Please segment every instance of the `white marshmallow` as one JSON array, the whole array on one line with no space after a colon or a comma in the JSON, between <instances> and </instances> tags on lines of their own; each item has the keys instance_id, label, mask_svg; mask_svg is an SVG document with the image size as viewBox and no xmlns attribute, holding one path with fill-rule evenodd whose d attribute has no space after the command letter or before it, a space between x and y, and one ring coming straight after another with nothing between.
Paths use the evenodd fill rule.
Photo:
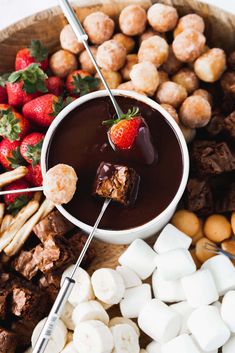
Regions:
<instances>
[{"instance_id":1,"label":"white marshmallow","mask_svg":"<svg viewBox=\"0 0 235 353\"><path fill-rule=\"evenodd\" d=\"M157 342L153 341L148 345L147 345L146 349L147 353L161 353L161 344Z\"/></svg>"},{"instance_id":2,"label":"white marshmallow","mask_svg":"<svg viewBox=\"0 0 235 353\"><path fill-rule=\"evenodd\" d=\"M154 250L159 254L173 250L178 249L183 249L181 248L188 250L192 242L192 238L191 238L171 224L167 224L159 235L154 245Z\"/></svg>"},{"instance_id":3,"label":"white marshmallow","mask_svg":"<svg viewBox=\"0 0 235 353\"><path fill-rule=\"evenodd\" d=\"M232 336L228 342L222 347L222 353L234 353L235 351L235 336Z\"/></svg>"},{"instance_id":4,"label":"white marshmallow","mask_svg":"<svg viewBox=\"0 0 235 353\"><path fill-rule=\"evenodd\" d=\"M164 343L174 338L178 334L180 329L181 321L180 315L173 310L168 306L161 301L157 299L152 299L151 301L147 302L141 310L139 314L138 321L139 327L149 336L154 340L160 343Z\"/></svg>"},{"instance_id":5,"label":"white marshmallow","mask_svg":"<svg viewBox=\"0 0 235 353\"><path fill-rule=\"evenodd\" d=\"M227 291L234 289L235 289L235 269L233 264L229 258L224 255L218 255L211 258L204 263L201 268L205 268L210 270L213 276L220 296L224 295Z\"/></svg>"},{"instance_id":6,"label":"white marshmallow","mask_svg":"<svg viewBox=\"0 0 235 353\"><path fill-rule=\"evenodd\" d=\"M164 344L163 344L161 349L162 353L201 353L199 349L197 347L192 338L187 334L183 334L179 336Z\"/></svg>"},{"instance_id":7,"label":"white marshmallow","mask_svg":"<svg viewBox=\"0 0 235 353\"><path fill-rule=\"evenodd\" d=\"M195 308L205 305L211 304L220 298L212 275L210 271L206 269L202 269L197 271L194 273L181 279L182 287L189 305Z\"/></svg>"},{"instance_id":8,"label":"white marshmallow","mask_svg":"<svg viewBox=\"0 0 235 353\"><path fill-rule=\"evenodd\" d=\"M139 277L143 280L149 277L153 272L156 267L156 259L157 255L151 247L147 243L140 239L136 239L138 240L133 241L131 245L127 249L119 258L119 263L124 266L126 266L130 268L137 273Z\"/></svg>"},{"instance_id":9,"label":"white marshmallow","mask_svg":"<svg viewBox=\"0 0 235 353\"><path fill-rule=\"evenodd\" d=\"M217 349L223 345L227 342L230 336L230 332L228 328L222 320L220 316L219 311L216 307L212 306L202 306L194 311L190 316L188 320L188 325L189 329L202 350L209 351L213 351L211 350Z\"/></svg>"},{"instance_id":10,"label":"white marshmallow","mask_svg":"<svg viewBox=\"0 0 235 353\"><path fill-rule=\"evenodd\" d=\"M125 291L124 297L120 303L120 310L123 317L130 318L137 318L141 309L145 304L146 302L151 300L152 299L151 290L151 286L148 284L143 284L141 285L136 287L130 288Z\"/></svg>"},{"instance_id":11,"label":"white marshmallow","mask_svg":"<svg viewBox=\"0 0 235 353\"><path fill-rule=\"evenodd\" d=\"M187 301L183 301L178 303L170 305L170 308L176 311L181 317L181 325L180 334L186 333L190 333L187 323L189 317L194 310L188 303Z\"/></svg>"},{"instance_id":12,"label":"white marshmallow","mask_svg":"<svg viewBox=\"0 0 235 353\"><path fill-rule=\"evenodd\" d=\"M235 291L230 291L226 293L222 301L221 312L221 313L222 318L226 324L229 328L232 333L235 333Z\"/></svg>"},{"instance_id":13,"label":"white marshmallow","mask_svg":"<svg viewBox=\"0 0 235 353\"><path fill-rule=\"evenodd\" d=\"M213 303L212 306L216 307L220 312L221 309L221 304L222 306L221 302L217 301Z\"/></svg>"},{"instance_id":14,"label":"white marshmallow","mask_svg":"<svg viewBox=\"0 0 235 353\"><path fill-rule=\"evenodd\" d=\"M194 335L190 335L190 336L200 352L201 353L218 353L218 349L217 349L210 351L206 351L201 349L196 341L193 336Z\"/></svg>"},{"instance_id":15,"label":"white marshmallow","mask_svg":"<svg viewBox=\"0 0 235 353\"><path fill-rule=\"evenodd\" d=\"M177 280L167 281L161 278L158 273L158 270L155 270L152 277L152 285L155 298L159 299L165 302L172 303L182 301L186 299L183 290L180 280Z\"/></svg>"},{"instance_id":16,"label":"white marshmallow","mask_svg":"<svg viewBox=\"0 0 235 353\"><path fill-rule=\"evenodd\" d=\"M130 288L138 286L142 284L142 282L138 275L131 269L125 266L117 266L116 269L117 273L118 271L122 277L126 288Z\"/></svg>"},{"instance_id":17,"label":"white marshmallow","mask_svg":"<svg viewBox=\"0 0 235 353\"><path fill-rule=\"evenodd\" d=\"M193 273L196 271L196 266L191 255L189 251L184 249L177 249L158 255L157 260L157 266L158 272L161 277L166 280L176 280Z\"/></svg>"}]
</instances>

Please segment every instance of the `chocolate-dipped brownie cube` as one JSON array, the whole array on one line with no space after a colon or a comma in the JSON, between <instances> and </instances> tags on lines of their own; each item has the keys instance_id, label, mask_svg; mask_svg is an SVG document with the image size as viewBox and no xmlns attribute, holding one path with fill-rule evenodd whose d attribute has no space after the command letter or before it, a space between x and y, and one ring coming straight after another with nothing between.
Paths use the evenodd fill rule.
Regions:
<instances>
[{"instance_id":1,"label":"chocolate-dipped brownie cube","mask_svg":"<svg viewBox=\"0 0 235 353\"><path fill-rule=\"evenodd\" d=\"M0 327L0 352L3 353L15 353L18 343L17 337L18 337L15 333L8 330L4 328Z\"/></svg>"},{"instance_id":2,"label":"chocolate-dipped brownie cube","mask_svg":"<svg viewBox=\"0 0 235 353\"><path fill-rule=\"evenodd\" d=\"M133 168L129 168L126 166L120 165L116 165L109 163L102 162L99 166L97 172L93 188L93 195L111 199L127 206L132 205L135 203L138 193L139 185L140 181L140 177Z\"/></svg>"}]
</instances>

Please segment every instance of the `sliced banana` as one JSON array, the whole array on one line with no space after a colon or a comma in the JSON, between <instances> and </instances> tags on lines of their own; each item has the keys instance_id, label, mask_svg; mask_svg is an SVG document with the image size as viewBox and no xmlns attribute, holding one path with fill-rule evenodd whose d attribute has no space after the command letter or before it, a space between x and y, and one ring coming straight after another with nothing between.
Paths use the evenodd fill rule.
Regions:
<instances>
[{"instance_id":1,"label":"sliced banana","mask_svg":"<svg viewBox=\"0 0 235 353\"><path fill-rule=\"evenodd\" d=\"M73 341L77 351L77 353L111 353L114 346L112 334L110 330L105 324L100 321L94 320L83 322L77 325L74 332Z\"/></svg>"},{"instance_id":2,"label":"sliced banana","mask_svg":"<svg viewBox=\"0 0 235 353\"><path fill-rule=\"evenodd\" d=\"M60 353L64 347L66 343L67 335L67 329L64 323L59 319L55 327L51 337L46 348L45 353ZM45 323L47 319L48 318L44 318L44 319L40 321L34 329L31 339L32 347L34 348L38 338Z\"/></svg>"},{"instance_id":3,"label":"sliced banana","mask_svg":"<svg viewBox=\"0 0 235 353\"><path fill-rule=\"evenodd\" d=\"M75 326L82 322L89 320L97 320L101 321L106 325L108 325L109 321L109 317L107 313L103 307L98 301L92 300L93 301L89 301L78 304L75 308L72 314L72 319Z\"/></svg>"},{"instance_id":4,"label":"sliced banana","mask_svg":"<svg viewBox=\"0 0 235 353\"><path fill-rule=\"evenodd\" d=\"M62 353L77 353L77 349L76 351L75 346L73 342L69 342L64 348L61 352Z\"/></svg>"},{"instance_id":5,"label":"sliced banana","mask_svg":"<svg viewBox=\"0 0 235 353\"><path fill-rule=\"evenodd\" d=\"M111 328L111 331L113 335L114 343L114 348L113 353L139 353L140 349L139 343L139 339L134 328L127 324L118 324L120 325L116 325Z\"/></svg>"},{"instance_id":6,"label":"sliced banana","mask_svg":"<svg viewBox=\"0 0 235 353\"><path fill-rule=\"evenodd\" d=\"M106 310L110 309L113 305L112 304L108 304L103 302L99 300L97 300L104 308Z\"/></svg>"},{"instance_id":7,"label":"sliced banana","mask_svg":"<svg viewBox=\"0 0 235 353\"><path fill-rule=\"evenodd\" d=\"M140 349L140 353L146 353L148 352L144 349Z\"/></svg>"},{"instance_id":8,"label":"sliced banana","mask_svg":"<svg viewBox=\"0 0 235 353\"><path fill-rule=\"evenodd\" d=\"M110 320L109 325L110 328L117 325L122 324L127 324L134 328L135 332L136 332L138 337L140 336L140 331L136 323L130 319L122 317L115 317Z\"/></svg>"},{"instance_id":9,"label":"sliced banana","mask_svg":"<svg viewBox=\"0 0 235 353\"><path fill-rule=\"evenodd\" d=\"M82 302L94 299L94 293L91 284L90 276L89 275L86 271L79 267L75 274L74 279L76 282L74 287L68 299L69 302L74 306ZM70 276L74 267L74 265L72 265L66 269L63 274L61 280L61 286L63 282L65 277Z\"/></svg>"},{"instance_id":10,"label":"sliced banana","mask_svg":"<svg viewBox=\"0 0 235 353\"><path fill-rule=\"evenodd\" d=\"M73 331L75 328L75 327L74 323L72 319L72 315L74 308L69 302L67 302L60 317L60 318L64 323L68 329Z\"/></svg>"},{"instance_id":11,"label":"sliced banana","mask_svg":"<svg viewBox=\"0 0 235 353\"><path fill-rule=\"evenodd\" d=\"M116 269L121 275L124 281L125 286L126 288L130 288L141 285L142 283L141 279L139 277L133 270L126 266L117 266Z\"/></svg>"},{"instance_id":12,"label":"sliced banana","mask_svg":"<svg viewBox=\"0 0 235 353\"><path fill-rule=\"evenodd\" d=\"M151 344L150 342L146 348L147 353L161 353L161 344L155 341L152 341ZM179 352L174 352L177 353L181 353ZM189 351L188 353L190 353Z\"/></svg>"},{"instance_id":13,"label":"sliced banana","mask_svg":"<svg viewBox=\"0 0 235 353\"><path fill-rule=\"evenodd\" d=\"M121 275L116 271L112 269L108 268L103 268L95 271L91 277L91 281L95 295L98 299L108 304L118 304L124 296L125 288L124 282Z\"/></svg>"}]
</instances>

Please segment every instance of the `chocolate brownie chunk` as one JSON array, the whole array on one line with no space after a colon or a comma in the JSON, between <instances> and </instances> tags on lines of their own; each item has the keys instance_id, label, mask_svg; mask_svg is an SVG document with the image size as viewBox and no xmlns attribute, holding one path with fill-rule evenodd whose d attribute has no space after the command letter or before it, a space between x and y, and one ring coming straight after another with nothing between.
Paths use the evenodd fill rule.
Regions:
<instances>
[{"instance_id":1,"label":"chocolate brownie chunk","mask_svg":"<svg viewBox=\"0 0 235 353\"><path fill-rule=\"evenodd\" d=\"M224 213L228 212L235 211L235 183L233 183L229 185L229 187L225 191L220 199L217 200L216 205L216 212L220 213Z\"/></svg>"},{"instance_id":2,"label":"chocolate brownie chunk","mask_svg":"<svg viewBox=\"0 0 235 353\"><path fill-rule=\"evenodd\" d=\"M234 110L231 114L224 119L224 128L228 135L234 139L235 139L235 112Z\"/></svg>"},{"instance_id":3,"label":"chocolate brownie chunk","mask_svg":"<svg viewBox=\"0 0 235 353\"><path fill-rule=\"evenodd\" d=\"M40 320L34 320L36 319L30 320L26 320L22 319L12 323L11 328L12 331L18 335L18 344L21 346L29 346L31 343L31 337L34 329L37 324Z\"/></svg>"},{"instance_id":4,"label":"chocolate brownie chunk","mask_svg":"<svg viewBox=\"0 0 235 353\"><path fill-rule=\"evenodd\" d=\"M73 236L68 239L71 249L76 259L78 258L84 246L87 239L87 237L84 233L80 232L73 235ZM91 244L88 249L84 257L82 264L83 267L88 267L95 257L95 250L92 244Z\"/></svg>"},{"instance_id":5,"label":"chocolate brownie chunk","mask_svg":"<svg viewBox=\"0 0 235 353\"><path fill-rule=\"evenodd\" d=\"M73 228L75 226L68 221L61 215L59 211L53 211L46 217L39 222L33 229L34 232L38 237L41 241L43 244L47 239L49 237L62 236L64 235Z\"/></svg>"},{"instance_id":6,"label":"chocolate brownie chunk","mask_svg":"<svg viewBox=\"0 0 235 353\"><path fill-rule=\"evenodd\" d=\"M15 353L17 346L18 343L17 338L18 337L15 333L0 327L0 353Z\"/></svg>"},{"instance_id":7,"label":"chocolate brownie chunk","mask_svg":"<svg viewBox=\"0 0 235 353\"><path fill-rule=\"evenodd\" d=\"M113 200L123 204L127 206L132 205L135 203L138 193L140 179L139 175L135 171L135 170L126 166L118 165L102 162L98 168L94 184L93 191L93 195L100 196L106 198L110 198Z\"/></svg>"},{"instance_id":8,"label":"chocolate brownie chunk","mask_svg":"<svg viewBox=\"0 0 235 353\"><path fill-rule=\"evenodd\" d=\"M217 143L213 141L195 141L192 148L191 155L192 160L195 165L197 170L199 174L208 176L213 175L217 175L235 170L235 158L233 155L226 142L221 142Z\"/></svg>"},{"instance_id":9,"label":"chocolate brownie chunk","mask_svg":"<svg viewBox=\"0 0 235 353\"><path fill-rule=\"evenodd\" d=\"M213 116L212 116L211 120L205 128L208 133L210 137L215 137L219 135L223 130L224 126L224 118L222 115L218 114L217 114Z\"/></svg>"},{"instance_id":10,"label":"chocolate brownie chunk","mask_svg":"<svg viewBox=\"0 0 235 353\"><path fill-rule=\"evenodd\" d=\"M56 271L51 271L45 274L40 278L39 283L40 288L41 288L46 291L52 303L54 302L56 297L58 293L60 288L60 284L62 273L61 269Z\"/></svg>"},{"instance_id":11,"label":"chocolate brownie chunk","mask_svg":"<svg viewBox=\"0 0 235 353\"><path fill-rule=\"evenodd\" d=\"M23 251L23 249L14 261L13 260L12 267L23 276L29 280L30 280L36 275L38 271L38 267L36 263L33 255L34 253L34 249L30 251Z\"/></svg>"},{"instance_id":12,"label":"chocolate brownie chunk","mask_svg":"<svg viewBox=\"0 0 235 353\"><path fill-rule=\"evenodd\" d=\"M200 215L208 215L212 213L213 211L213 201L211 189L209 183L206 181L193 178L189 180L186 189L187 206L190 211L198 213Z\"/></svg>"},{"instance_id":13,"label":"chocolate brownie chunk","mask_svg":"<svg viewBox=\"0 0 235 353\"><path fill-rule=\"evenodd\" d=\"M4 320L6 319L7 311L7 303L8 305L7 300L9 295L9 291L7 290L0 290L0 320Z\"/></svg>"}]
</instances>

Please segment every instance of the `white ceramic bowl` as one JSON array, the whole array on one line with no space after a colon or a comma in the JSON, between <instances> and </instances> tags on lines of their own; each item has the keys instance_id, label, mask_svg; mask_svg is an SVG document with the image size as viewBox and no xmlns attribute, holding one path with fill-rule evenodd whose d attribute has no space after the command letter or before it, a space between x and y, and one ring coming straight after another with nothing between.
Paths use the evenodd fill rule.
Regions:
<instances>
[{"instance_id":1,"label":"white ceramic bowl","mask_svg":"<svg viewBox=\"0 0 235 353\"><path fill-rule=\"evenodd\" d=\"M181 182L174 198L165 210L155 218L143 225L131 229L116 231L118 230L111 230L97 229L96 238L109 243L118 244L127 244L138 238L142 238L143 239L155 234L170 220L185 189L188 177L189 169L189 159L187 146L183 135L180 128L171 116L159 104L147 97L131 91L113 90L113 95L130 97L140 101L159 111L165 118L167 120L177 136L181 147L183 164L183 172ZM70 112L87 101L97 98L107 96L107 91L97 91L92 93L82 96L70 104L59 113L50 126L46 134L42 149L41 160L42 172L44 176L46 172L46 156L48 147L55 131L60 122L67 117ZM57 206L58 210L70 221L87 233L91 231L92 227L82 222L78 219L74 217L65 210L63 206Z\"/></svg>"}]
</instances>

